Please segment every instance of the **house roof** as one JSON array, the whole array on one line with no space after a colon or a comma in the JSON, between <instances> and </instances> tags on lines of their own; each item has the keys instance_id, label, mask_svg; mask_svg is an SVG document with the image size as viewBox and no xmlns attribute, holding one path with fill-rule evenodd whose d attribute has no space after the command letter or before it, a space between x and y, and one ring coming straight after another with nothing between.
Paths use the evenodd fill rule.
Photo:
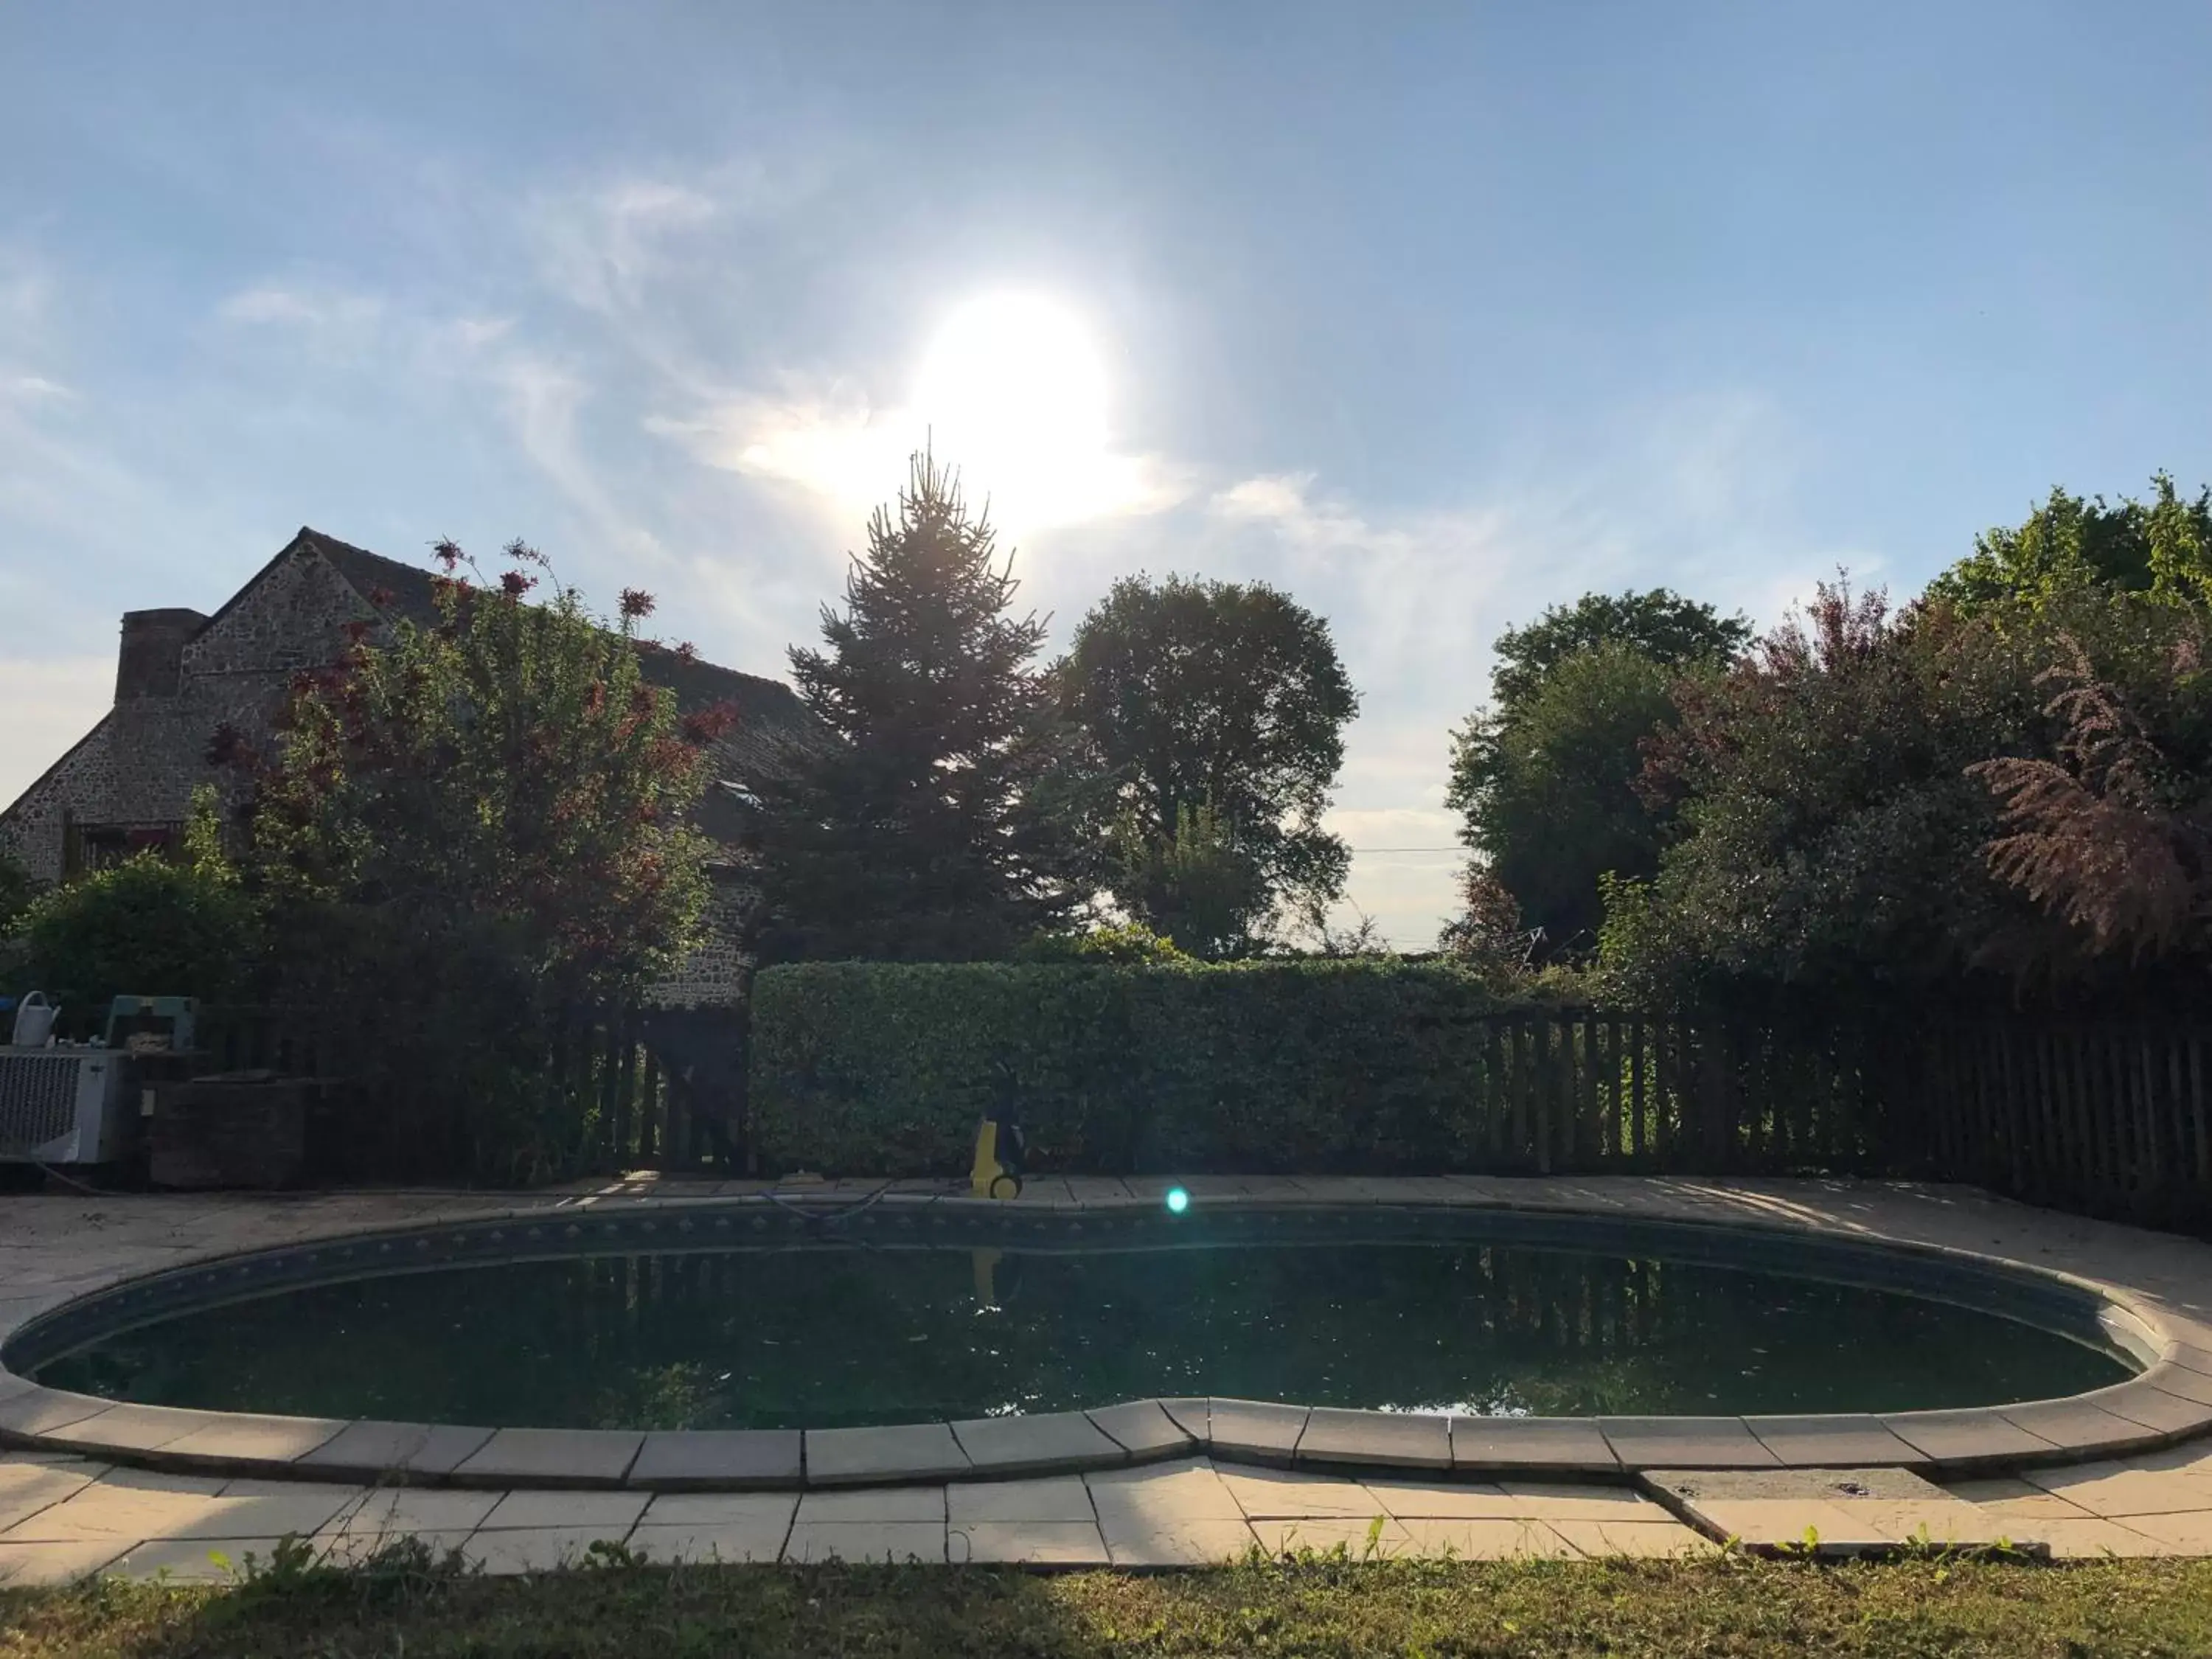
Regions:
<instances>
[{"instance_id":1,"label":"house roof","mask_svg":"<svg viewBox=\"0 0 2212 1659\"><path fill-rule=\"evenodd\" d=\"M737 720L712 747L718 763L716 782L740 784L747 778L785 769L789 747L811 748L826 736L788 685L737 671L650 642L641 642L640 660L645 678L675 693L679 710L689 713L726 703L736 710ZM288 551L305 548L324 558L374 610L428 626L438 621L434 572L381 556L303 526ZM710 786L696 811L702 827L719 839L733 840L744 829L742 809L727 789Z\"/></svg>"},{"instance_id":2,"label":"house roof","mask_svg":"<svg viewBox=\"0 0 2212 1659\"><path fill-rule=\"evenodd\" d=\"M815 748L828 736L789 687L776 680L741 672L649 642L640 642L641 667L647 681L674 691L680 712L690 713L726 703L735 710L738 720L712 746L714 775L694 814L701 827L719 840L735 841L744 828L743 806L732 793L751 778L782 772L789 764L789 750ZM435 599L437 574L354 545L304 526L294 538L194 631L195 638L216 625L269 575L290 559L309 553L329 564L368 606L385 615L428 627L440 620ZM108 721L103 719L24 793L33 791Z\"/></svg>"}]
</instances>

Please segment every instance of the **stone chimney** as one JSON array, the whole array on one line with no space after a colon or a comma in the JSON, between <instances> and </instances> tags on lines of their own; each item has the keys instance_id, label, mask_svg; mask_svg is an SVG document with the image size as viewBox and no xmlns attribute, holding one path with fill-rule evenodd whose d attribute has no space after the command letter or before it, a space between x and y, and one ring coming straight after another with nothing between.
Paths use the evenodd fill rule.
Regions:
<instances>
[{"instance_id":1,"label":"stone chimney","mask_svg":"<svg viewBox=\"0 0 2212 1659\"><path fill-rule=\"evenodd\" d=\"M175 696L179 690L181 653L185 643L209 620L204 614L184 607L129 611L122 618L115 699L118 704L138 699Z\"/></svg>"}]
</instances>

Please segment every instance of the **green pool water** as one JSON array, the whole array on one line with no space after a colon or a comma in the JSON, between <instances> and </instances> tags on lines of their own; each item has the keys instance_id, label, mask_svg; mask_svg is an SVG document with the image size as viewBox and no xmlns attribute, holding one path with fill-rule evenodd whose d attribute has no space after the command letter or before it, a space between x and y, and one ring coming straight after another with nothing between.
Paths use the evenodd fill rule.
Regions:
<instances>
[{"instance_id":1,"label":"green pool water","mask_svg":"<svg viewBox=\"0 0 2212 1659\"><path fill-rule=\"evenodd\" d=\"M802 1247L547 1259L312 1285L168 1317L93 1340L37 1368L46 1384L135 1401L207 1408L511 1425L627 1427L827 1427L1078 1408L1147 1396L1211 1394L1356 1407L1516 1414L1815 1413L1969 1407L2075 1393L2121 1380L2126 1366L2084 1342L1978 1308L1858 1285L1648 1256L1468 1241L1218 1244L1085 1253L961 1248L879 1250L811 1240Z\"/></svg>"}]
</instances>

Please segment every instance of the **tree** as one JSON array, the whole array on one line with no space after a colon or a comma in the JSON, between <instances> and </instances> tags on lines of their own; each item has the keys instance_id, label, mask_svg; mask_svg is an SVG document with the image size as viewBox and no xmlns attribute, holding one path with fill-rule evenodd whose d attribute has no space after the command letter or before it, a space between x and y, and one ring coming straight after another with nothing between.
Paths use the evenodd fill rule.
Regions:
<instances>
[{"instance_id":1,"label":"tree","mask_svg":"<svg viewBox=\"0 0 2212 1659\"><path fill-rule=\"evenodd\" d=\"M2102 677L2079 640L2067 634L2057 641L2062 658L2037 678L2039 685L2056 688L2045 712L2063 723L2055 757L2008 755L1969 768L2002 802L2005 831L1986 847L1991 872L2067 925L2085 958L2124 958L2130 968L2150 959L2212 955L2212 753L2208 751L2204 629L2194 617L2173 646L2166 703L2191 705L2187 720L2165 720L2160 733L2127 692Z\"/></svg>"},{"instance_id":2,"label":"tree","mask_svg":"<svg viewBox=\"0 0 2212 1659\"><path fill-rule=\"evenodd\" d=\"M603 623L574 588L556 585L544 602L527 602L545 562L519 541L499 584L483 585L459 548L442 543L435 625L399 621L380 646L358 624L352 652L336 669L299 678L282 717L275 761L257 769L252 812L254 869L277 896L373 910L386 926L428 940L461 928L498 934L538 999L551 1003L605 1000L635 994L678 962L690 943L706 893L703 864L712 845L686 818L703 785L703 747L727 727L727 710L702 710L679 720L673 693L643 678L636 623L653 609L648 595L625 589L617 620Z\"/></svg>"},{"instance_id":3,"label":"tree","mask_svg":"<svg viewBox=\"0 0 2212 1659\"><path fill-rule=\"evenodd\" d=\"M1122 579L1084 619L1056 672L1062 714L1079 734L1088 763L1108 784L1091 840L1110 849L1109 886L1121 905L1188 951L1232 957L1254 950L1287 908L1310 913L1341 895L1349 851L1320 824L1344 756L1343 730L1358 707L1325 622L1273 586L1170 577Z\"/></svg>"},{"instance_id":4,"label":"tree","mask_svg":"<svg viewBox=\"0 0 2212 1659\"><path fill-rule=\"evenodd\" d=\"M2019 527L1994 527L1976 538L1974 551L1931 581L1924 597L1965 611L1979 611L2015 599L2037 606L2057 596L2094 587L2126 592L2151 592L2164 599L2201 605L2212 599L2212 489L2201 489L2194 499L2181 498L2170 475L2158 473L2148 503L2127 497L2110 507L2101 496L2087 500L2057 489Z\"/></svg>"},{"instance_id":5,"label":"tree","mask_svg":"<svg viewBox=\"0 0 2212 1659\"><path fill-rule=\"evenodd\" d=\"M184 848L174 860L149 851L36 896L20 916L19 924L28 977L96 1030L109 1002L118 994L187 995L217 1002L239 994L248 986L258 945L258 917L236 871L221 848L218 811L211 788L196 792Z\"/></svg>"},{"instance_id":6,"label":"tree","mask_svg":"<svg viewBox=\"0 0 2212 1659\"><path fill-rule=\"evenodd\" d=\"M1664 830L1662 820L1635 792L1643 765L1642 744L1674 719L1670 691L1676 673L1631 646L1609 642L1585 647L1556 663L1508 717L1473 717L1457 732L1447 805L1463 814L1462 836L1553 951L1595 935L1602 916L1598 881L1606 873L1645 878L1655 871Z\"/></svg>"},{"instance_id":7,"label":"tree","mask_svg":"<svg viewBox=\"0 0 2212 1659\"><path fill-rule=\"evenodd\" d=\"M1558 663L1598 644L1627 647L1664 666L1677 667L1729 660L1742 649L1753 637L1750 623L1740 614L1724 618L1710 605L1691 600L1664 588L1638 593L1630 590L1616 596L1587 592L1572 605L1549 607L1535 623L1503 633L1493 646L1492 711L1507 716L1534 693Z\"/></svg>"},{"instance_id":8,"label":"tree","mask_svg":"<svg viewBox=\"0 0 2212 1659\"><path fill-rule=\"evenodd\" d=\"M1269 901L1266 876L1258 859L1237 838L1211 803L1181 806L1173 834L1163 838L1131 811L1116 824L1113 844L1112 888L1123 906L1190 954L1210 960L1238 955L1249 946L1254 919L1267 913Z\"/></svg>"},{"instance_id":9,"label":"tree","mask_svg":"<svg viewBox=\"0 0 2212 1659\"><path fill-rule=\"evenodd\" d=\"M1572 605L1552 607L1535 623L1506 631L1497 642L1492 704L1455 729L1447 804L1462 815L1462 837L1487 872L1481 917L1470 911L1466 925L1477 934L1494 933L1509 898L1526 925L1541 932L1540 954L1554 953L1595 939L1603 915L1599 884L1607 874L1641 879L1656 872L1666 822L1636 791L1645 743L1674 720L1671 687L1685 675L1717 671L1748 638L1748 623L1662 588L1643 593L1586 594Z\"/></svg>"},{"instance_id":10,"label":"tree","mask_svg":"<svg viewBox=\"0 0 2212 1659\"><path fill-rule=\"evenodd\" d=\"M999 559L988 516L969 514L957 477L925 453L916 455L896 511L880 507L869 522L867 550L852 560L842 614L824 606L821 621L827 651L793 647L789 656L803 702L837 740L793 757L789 775L761 786L760 845L769 956L957 961L1003 957L1068 910L1078 896L1056 820L1030 798L1054 766L1048 688L1031 664L1046 635L1042 619L1008 614L1019 584Z\"/></svg>"},{"instance_id":11,"label":"tree","mask_svg":"<svg viewBox=\"0 0 2212 1659\"><path fill-rule=\"evenodd\" d=\"M582 1110L560 1091L548 1067L574 1006L629 1001L679 960L692 943L707 890L703 863L714 845L688 821L703 783L705 746L728 727L725 708L678 714L673 693L643 678L637 624L653 607L649 595L626 589L613 622L595 617L575 589L556 584L543 603L527 599L549 568L519 541L499 581L488 584L457 546L441 544L434 623L396 621L382 640L364 623L339 665L300 675L278 721L274 753L263 755L234 732L218 733L214 754L251 780L246 877L264 902L276 988L284 1000L334 1021L399 1104L392 1135L434 1170L496 1179L538 1179L571 1168L585 1149Z\"/></svg>"}]
</instances>

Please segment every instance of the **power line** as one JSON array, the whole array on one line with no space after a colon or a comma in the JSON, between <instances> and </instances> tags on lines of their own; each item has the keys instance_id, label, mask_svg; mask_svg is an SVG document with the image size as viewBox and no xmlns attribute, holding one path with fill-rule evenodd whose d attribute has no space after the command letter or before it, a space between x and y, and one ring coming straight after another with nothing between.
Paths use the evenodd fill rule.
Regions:
<instances>
[{"instance_id":1,"label":"power line","mask_svg":"<svg viewBox=\"0 0 2212 1659\"><path fill-rule=\"evenodd\" d=\"M1459 846L1439 847L1353 848L1346 849L1354 854L1421 853L1456 853L1468 850Z\"/></svg>"}]
</instances>

